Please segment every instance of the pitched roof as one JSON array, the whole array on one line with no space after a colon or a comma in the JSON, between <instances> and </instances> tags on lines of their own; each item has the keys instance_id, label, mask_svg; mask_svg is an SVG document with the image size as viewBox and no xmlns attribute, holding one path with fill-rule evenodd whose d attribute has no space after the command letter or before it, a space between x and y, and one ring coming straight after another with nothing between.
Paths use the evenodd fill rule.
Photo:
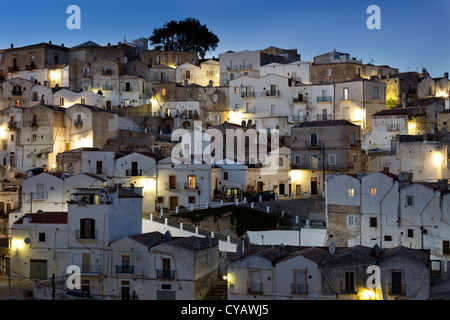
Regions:
<instances>
[{"instance_id":1,"label":"pitched roof","mask_svg":"<svg viewBox=\"0 0 450 320\"><path fill-rule=\"evenodd\" d=\"M23 224L24 219L27 218L32 219L28 221L30 222L28 223L40 224L67 224L67 212L46 212L42 213L38 213L26 214L19 219L13 224Z\"/></svg>"},{"instance_id":2,"label":"pitched roof","mask_svg":"<svg viewBox=\"0 0 450 320\"><path fill-rule=\"evenodd\" d=\"M219 244L217 239L194 237L196 236L184 237L172 237L170 233L163 234L157 231L145 233L133 235L127 237L129 238L149 248L149 249L158 246L162 244L168 243L174 246L189 250L198 250L205 249L211 247L215 247Z\"/></svg>"},{"instance_id":3,"label":"pitched roof","mask_svg":"<svg viewBox=\"0 0 450 320\"><path fill-rule=\"evenodd\" d=\"M410 258L426 265L428 265L429 261L430 250L420 249L413 249L402 246L399 246L394 248L384 249L380 261L384 261L391 258L399 255Z\"/></svg>"}]
</instances>

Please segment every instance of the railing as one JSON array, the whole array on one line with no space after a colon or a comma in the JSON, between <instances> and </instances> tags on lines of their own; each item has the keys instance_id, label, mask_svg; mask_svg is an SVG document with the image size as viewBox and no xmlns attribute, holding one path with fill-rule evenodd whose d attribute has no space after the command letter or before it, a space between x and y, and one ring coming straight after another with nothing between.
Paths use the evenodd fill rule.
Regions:
<instances>
[{"instance_id":1,"label":"railing","mask_svg":"<svg viewBox=\"0 0 450 320\"><path fill-rule=\"evenodd\" d=\"M317 102L330 102L332 101L332 97L330 96L317 96Z\"/></svg>"},{"instance_id":2,"label":"railing","mask_svg":"<svg viewBox=\"0 0 450 320\"><path fill-rule=\"evenodd\" d=\"M98 274L102 273L102 265L82 265L81 269L81 273L86 274Z\"/></svg>"},{"instance_id":3,"label":"railing","mask_svg":"<svg viewBox=\"0 0 450 320\"><path fill-rule=\"evenodd\" d=\"M166 182L165 185L165 190L174 191L178 191L180 188L179 183L172 184L168 182Z\"/></svg>"},{"instance_id":4,"label":"railing","mask_svg":"<svg viewBox=\"0 0 450 320\"><path fill-rule=\"evenodd\" d=\"M174 279L175 277L175 270L159 269L157 271L157 278L164 279Z\"/></svg>"},{"instance_id":5,"label":"railing","mask_svg":"<svg viewBox=\"0 0 450 320\"><path fill-rule=\"evenodd\" d=\"M280 91L278 90L270 90L266 91L266 97L280 97Z\"/></svg>"},{"instance_id":6,"label":"railing","mask_svg":"<svg viewBox=\"0 0 450 320\"><path fill-rule=\"evenodd\" d=\"M185 183L184 186L185 189L192 190L197 190L198 188L198 183L193 184L187 183Z\"/></svg>"},{"instance_id":7,"label":"railing","mask_svg":"<svg viewBox=\"0 0 450 320\"><path fill-rule=\"evenodd\" d=\"M103 85L102 88L102 90L110 91L114 89L113 88L112 85Z\"/></svg>"},{"instance_id":8,"label":"railing","mask_svg":"<svg viewBox=\"0 0 450 320\"><path fill-rule=\"evenodd\" d=\"M142 176L143 172L141 169L135 170L130 169L126 169L126 176Z\"/></svg>"},{"instance_id":9,"label":"railing","mask_svg":"<svg viewBox=\"0 0 450 320\"><path fill-rule=\"evenodd\" d=\"M83 239L90 240L88 239L94 240L98 239L98 232L99 231L95 230L94 235L88 234L90 235L83 235L82 237L80 230L75 230L75 238L78 239Z\"/></svg>"},{"instance_id":10,"label":"railing","mask_svg":"<svg viewBox=\"0 0 450 320\"><path fill-rule=\"evenodd\" d=\"M134 266L120 265L116 265L116 273L120 273L125 274L123 273L129 274L133 274L134 272Z\"/></svg>"},{"instance_id":11,"label":"railing","mask_svg":"<svg viewBox=\"0 0 450 320\"><path fill-rule=\"evenodd\" d=\"M35 200L41 200L48 199L48 192L44 191L46 192L42 192L32 193L32 199Z\"/></svg>"},{"instance_id":12,"label":"railing","mask_svg":"<svg viewBox=\"0 0 450 320\"><path fill-rule=\"evenodd\" d=\"M308 294L308 285L306 284L300 284L295 283L291 284L291 293L294 294Z\"/></svg>"},{"instance_id":13,"label":"railing","mask_svg":"<svg viewBox=\"0 0 450 320\"><path fill-rule=\"evenodd\" d=\"M248 288L248 292L251 293L262 293L263 291L263 286L262 282L257 282L259 283L250 283Z\"/></svg>"},{"instance_id":14,"label":"railing","mask_svg":"<svg viewBox=\"0 0 450 320\"><path fill-rule=\"evenodd\" d=\"M255 92L253 91L249 92L242 92L241 95L242 98L254 98L255 96Z\"/></svg>"},{"instance_id":15,"label":"railing","mask_svg":"<svg viewBox=\"0 0 450 320\"><path fill-rule=\"evenodd\" d=\"M80 128L83 124L83 121L79 120L74 120L74 126L79 126Z\"/></svg>"},{"instance_id":16,"label":"railing","mask_svg":"<svg viewBox=\"0 0 450 320\"><path fill-rule=\"evenodd\" d=\"M309 117L305 115L303 116L294 116L292 117L294 122L304 122L308 121L308 119Z\"/></svg>"},{"instance_id":17,"label":"railing","mask_svg":"<svg viewBox=\"0 0 450 320\"><path fill-rule=\"evenodd\" d=\"M389 283L388 286L388 294L391 295L406 295L406 285L404 284L395 284Z\"/></svg>"},{"instance_id":18,"label":"railing","mask_svg":"<svg viewBox=\"0 0 450 320\"><path fill-rule=\"evenodd\" d=\"M309 141L305 141L305 147L308 148L321 148L321 140L316 141L312 141L308 140Z\"/></svg>"},{"instance_id":19,"label":"railing","mask_svg":"<svg viewBox=\"0 0 450 320\"><path fill-rule=\"evenodd\" d=\"M22 91L20 90L12 90L12 95L17 96L21 96L22 95Z\"/></svg>"},{"instance_id":20,"label":"railing","mask_svg":"<svg viewBox=\"0 0 450 320\"><path fill-rule=\"evenodd\" d=\"M307 101L307 97L296 97L298 98L293 97L293 103L306 103Z\"/></svg>"}]
</instances>

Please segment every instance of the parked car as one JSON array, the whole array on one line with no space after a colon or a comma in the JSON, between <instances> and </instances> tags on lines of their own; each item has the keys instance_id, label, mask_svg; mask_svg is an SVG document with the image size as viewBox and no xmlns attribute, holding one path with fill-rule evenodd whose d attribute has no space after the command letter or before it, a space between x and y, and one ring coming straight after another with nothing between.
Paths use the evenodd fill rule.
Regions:
<instances>
[{"instance_id":1,"label":"parked car","mask_svg":"<svg viewBox=\"0 0 450 320\"><path fill-rule=\"evenodd\" d=\"M77 289L73 289L66 291L63 295L63 299L66 300L96 300L98 299L94 297L88 293L84 291Z\"/></svg>"},{"instance_id":2,"label":"parked car","mask_svg":"<svg viewBox=\"0 0 450 320\"><path fill-rule=\"evenodd\" d=\"M275 193L273 190L269 190L267 191L263 191L256 194L248 199L248 201L249 203L254 202L259 202L260 200L260 196L262 197L261 201L274 201L275 199Z\"/></svg>"}]
</instances>

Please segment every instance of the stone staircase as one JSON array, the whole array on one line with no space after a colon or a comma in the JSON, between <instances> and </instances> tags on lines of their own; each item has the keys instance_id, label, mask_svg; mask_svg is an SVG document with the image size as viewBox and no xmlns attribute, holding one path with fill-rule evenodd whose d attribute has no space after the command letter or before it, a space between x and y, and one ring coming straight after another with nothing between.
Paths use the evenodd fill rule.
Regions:
<instances>
[{"instance_id":1,"label":"stone staircase","mask_svg":"<svg viewBox=\"0 0 450 320\"><path fill-rule=\"evenodd\" d=\"M205 297L205 300L227 300L227 281L225 280L219 280L215 285L208 293Z\"/></svg>"}]
</instances>

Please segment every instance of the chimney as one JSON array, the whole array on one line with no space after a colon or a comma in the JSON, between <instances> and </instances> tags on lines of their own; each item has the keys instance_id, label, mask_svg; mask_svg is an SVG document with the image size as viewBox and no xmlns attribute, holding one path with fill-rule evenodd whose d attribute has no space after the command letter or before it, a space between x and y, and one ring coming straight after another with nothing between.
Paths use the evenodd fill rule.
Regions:
<instances>
[{"instance_id":1,"label":"chimney","mask_svg":"<svg viewBox=\"0 0 450 320\"><path fill-rule=\"evenodd\" d=\"M52 41L49 41L49 44L52 45Z\"/></svg>"},{"instance_id":2,"label":"chimney","mask_svg":"<svg viewBox=\"0 0 450 320\"><path fill-rule=\"evenodd\" d=\"M61 47L64 47L64 43L63 44L62 42Z\"/></svg>"},{"instance_id":3,"label":"chimney","mask_svg":"<svg viewBox=\"0 0 450 320\"><path fill-rule=\"evenodd\" d=\"M11 45L11 49L14 48L14 44L12 42Z\"/></svg>"},{"instance_id":4,"label":"chimney","mask_svg":"<svg viewBox=\"0 0 450 320\"><path fill-rule=\"evenodd\" d=\"M444 75L444 79L445 77L448 81L448 72L445 72Z\"/></svg>"}]
</instances>

